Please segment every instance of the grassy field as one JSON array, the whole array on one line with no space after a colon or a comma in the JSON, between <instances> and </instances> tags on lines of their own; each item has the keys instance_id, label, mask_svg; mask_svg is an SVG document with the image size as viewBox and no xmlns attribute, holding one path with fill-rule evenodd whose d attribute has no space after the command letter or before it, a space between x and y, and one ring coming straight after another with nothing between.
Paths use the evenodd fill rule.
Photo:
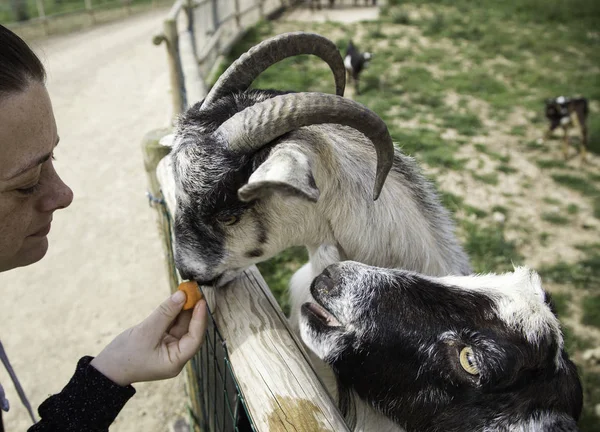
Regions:
<instances>
[{"instance_id":1,"label":"grassy field","mask_svg":"<svg viewBox=\"0 0 600 432\"><path fill-rule=\"evenodd\" d=\"M541 272L546 289L553 294L565 334L567 349L579 367L584 386L585 408L579 427L585 432L600 431L600 420L596 413L600 408L600 365L583 359L584 351L600 345L600 161L600 2L579 0L573 2L532 0L526 2L485 0L478 2L463 0L431 1L420 0L408 2L389 1L379 20L346 25L330 22L309 24L286 21L263 23L250 31L231 53L229 62L265 37L287 31L310 30L327 36L344 49L350 37L362 49L376 53L363 77L360 97L348 89L347 94L377 112L386 122L397 145L419 160L425 172L436 184L445 204L454 214L460 238L478 272L511 270L513 264L526 264ZM564 161L559 137L540 143L545 127L543 99L561 95L584 95L590 100L589 134L591 154L588 163L582 165L576 153L578 135L572 131L570 157ZM315 58L303 57L286 60L270 68L254 83L255 87L331 92L333 87L329 69ZM288 304L285 291L291 274L307 259L304 249L297 247L258 267L286 310Z\"/></svg>"}]
</instances>

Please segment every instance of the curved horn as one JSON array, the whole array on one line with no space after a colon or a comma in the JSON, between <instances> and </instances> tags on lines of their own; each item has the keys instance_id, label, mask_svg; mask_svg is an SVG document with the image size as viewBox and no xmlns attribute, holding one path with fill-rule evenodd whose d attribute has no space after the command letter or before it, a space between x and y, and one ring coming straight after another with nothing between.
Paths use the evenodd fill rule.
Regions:
<instances>
[{"instance_id":1,"label":"curved horn","mask_svg":"<svg viewBox=\"0 0 600 432\"><path fill-rule=\"evenodd\" d=\"M242 152L256 151L279 136L301 127L316 124L331 123L349 126L361 132L371 140L377 152L377 169L373 197L374 201L378 198L386 178L393 164L394 146L386 125L380 117L363 105L340 96L320 93L293 93L274 97L247 108L233 116L222 124L215 132L217 139L221 139L230 150Z\"/></svg>"},{"instance_id":2,"label":"curved horn","mask_svg":"<svg viewBox=\"0 0 600 432\"><path fill-rule=\"evenodd\" d=\"M253 47L247 52L241 56L223 73L207 95L203 103L205 108L224 95L237 90L246 90L259 75L270 66L286 58L303 54L312 54L318 56L328 64L334 75L336 90L337 95L343 96L345 87L346 73L342 57L336 45L328 39L315 33L297 32L289 32L270 38Z\"/></svg>"}]
</instances>

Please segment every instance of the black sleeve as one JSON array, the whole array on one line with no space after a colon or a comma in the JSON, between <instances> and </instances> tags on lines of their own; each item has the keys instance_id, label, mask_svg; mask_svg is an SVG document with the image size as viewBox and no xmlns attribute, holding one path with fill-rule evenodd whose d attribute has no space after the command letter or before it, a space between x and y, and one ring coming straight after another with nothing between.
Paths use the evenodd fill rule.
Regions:
<instances>
[{"instance_id":1,"label":"black sleeve","mask_svg":"<svg viewBox=\"0 0 600 432\"><path fill-rule=\"evenodd\" d=\"M46 399L40 406L38 410L41 420L30 428L27 432L83 432L105 432L114 420L125 404L135 393L135 389L131 386L122 387L113 382L89 364L94 357L86 356L79 360L75 374L61 392Z\"/></svg>"}]
</instances>

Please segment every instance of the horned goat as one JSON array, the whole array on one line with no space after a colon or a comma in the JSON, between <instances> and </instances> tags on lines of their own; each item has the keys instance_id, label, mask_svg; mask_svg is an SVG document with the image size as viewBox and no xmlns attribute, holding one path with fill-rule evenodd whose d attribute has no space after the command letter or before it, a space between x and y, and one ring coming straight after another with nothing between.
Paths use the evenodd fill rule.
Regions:
<instances>
[{"instance_id":1,"label":"horned goat","mask_svg":"<svg viewBox=\"0 0 600 432\"><path fill-rule=\"evenodd\" d=\"M467 257L455 238L453 221L441 204L432 186L422 175L414 159L395 149L385 124L377 115L362 105L342 97L345 85L345 69L339 50L332 42L316 34L298 32L280 35L258 44L232 64L220 78L203 101L194 105L181 116L176 131L171 157L173 161L177 202L174 227L176 264L182 276L206 284L223 285L251 265L270 258L292 245L306 245L310 260L293 276L290 286L292 305L290 322L298 330L300 305L310 299L310 283L327 265L347 259L381 267L406 269L433 276L470 274L471 270ZM327 62L335 77L336 95L247 89L255 78L268 67L285 58L303 54L315 54Z\"/></svg>"},{"instance_id":2,"label":"horned goat","mask_svg":"<svg viewBox=\"0 0 600 432\"><path fill-rule=\"evenodd\" d=\"M302 305L301 335L306 344L335 370L340 388L339 398L342 411L357 430L372 431L443 432L575 432L582 407L582 390L576 368L564 350L562 333L549 296L542 288L540 277L524 266L502 275L432 277L402 270L382 269L348 261L330 266L314 280L311 289L314 301ZM364 406L373 407L397 425L386 429L374 426L373 415Z\"/></svg>"}]
</instances>

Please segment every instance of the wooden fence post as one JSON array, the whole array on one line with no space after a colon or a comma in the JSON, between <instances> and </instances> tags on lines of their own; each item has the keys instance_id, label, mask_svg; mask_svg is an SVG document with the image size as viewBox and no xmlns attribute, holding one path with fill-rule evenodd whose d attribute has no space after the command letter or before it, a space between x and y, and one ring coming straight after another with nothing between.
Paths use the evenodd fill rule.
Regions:
<instances>
[{"instance_id":1,"label":"wooden fence post","mask_svg":"<svg viewBox=\"0 0 600 432\"><path fill-rule=\"evenodd\" d=\"M235 10L235 14L236 26L239 30L241 28L241 24L240 7L239 0L234 0Z\"/></svg>"},{"instance_id":2,"label":"wooden fence post","mask_svg":"<svg viewBox=\"0 0 600 432\"><path fill-rule=\"evenodd\" d=\"M198 54L196 42L196 35L194 21L194 11L195 7L194 4L194 0L186 0L184 8L186 14L188 25L187 29L191 36L192 45L194 56L197 61L198 58Z\"/></svg>"},{"instance_id":3,"label":"wooden fence post","mask_svg":"<svg viewBox=\"0 0 600 432\"><path fill-rule=\"evenodd\" d=\"M216 0L212 0L212 4L213 26L213 33L211 34L215 34L218 30L220 26L218 8L218 1ZM218 38L215 45L215 48L218 54L220 51L220 41Z\"/></svg>"},{"instance_id":4,"label":"wooden fence post","mask_svg":"<svg viewBox=\"0 0 600 432\"><path fill-rule=\"evenodd\" d=\"M179 57L178 38L176 16L167 18L163 24L163 34L157 35L152 39L155 45L165 42L167 47L168 61L170 71L171 91L173 110L172 117L173 119L183 112L185 108L185 101L184 97L185 91L183 74L180 56Z\"/></svg>"},{"instance_id":5,"label":"wooden fence post","mask_svg":"<svg viewBox=\"0 0 600 432\"><path fill-rule=\"evenodd\" d=\"M265 16L264 11L264 1L262 0L258 0L259 13L259 17L261 20L264 19Z\"/></svg>"},{"instance_id":6,"label":"wooden fence post","mask_svg":"<svg viewBox=\"0 0 600 432\"><path fill-rule=\"evenodd\" d=\"M94 25L96 22L94 13L92 5L92 0L85 0L85 7L90 17L91 24Z\"/></svg>"},{"instance_id":7,"label":"wooden fence post","mask_svg":"<svg viewBox=\"0 0 600 432\"><path fill-rule=\"evenodd\" d=\"M42 21L43 22L44 34L47 35L49 34L49 30L48 23L45 13L44 4L44 0L36 0L37 7L38 11L38 15L39 17Z\"/></svg>"}]
</instances>

